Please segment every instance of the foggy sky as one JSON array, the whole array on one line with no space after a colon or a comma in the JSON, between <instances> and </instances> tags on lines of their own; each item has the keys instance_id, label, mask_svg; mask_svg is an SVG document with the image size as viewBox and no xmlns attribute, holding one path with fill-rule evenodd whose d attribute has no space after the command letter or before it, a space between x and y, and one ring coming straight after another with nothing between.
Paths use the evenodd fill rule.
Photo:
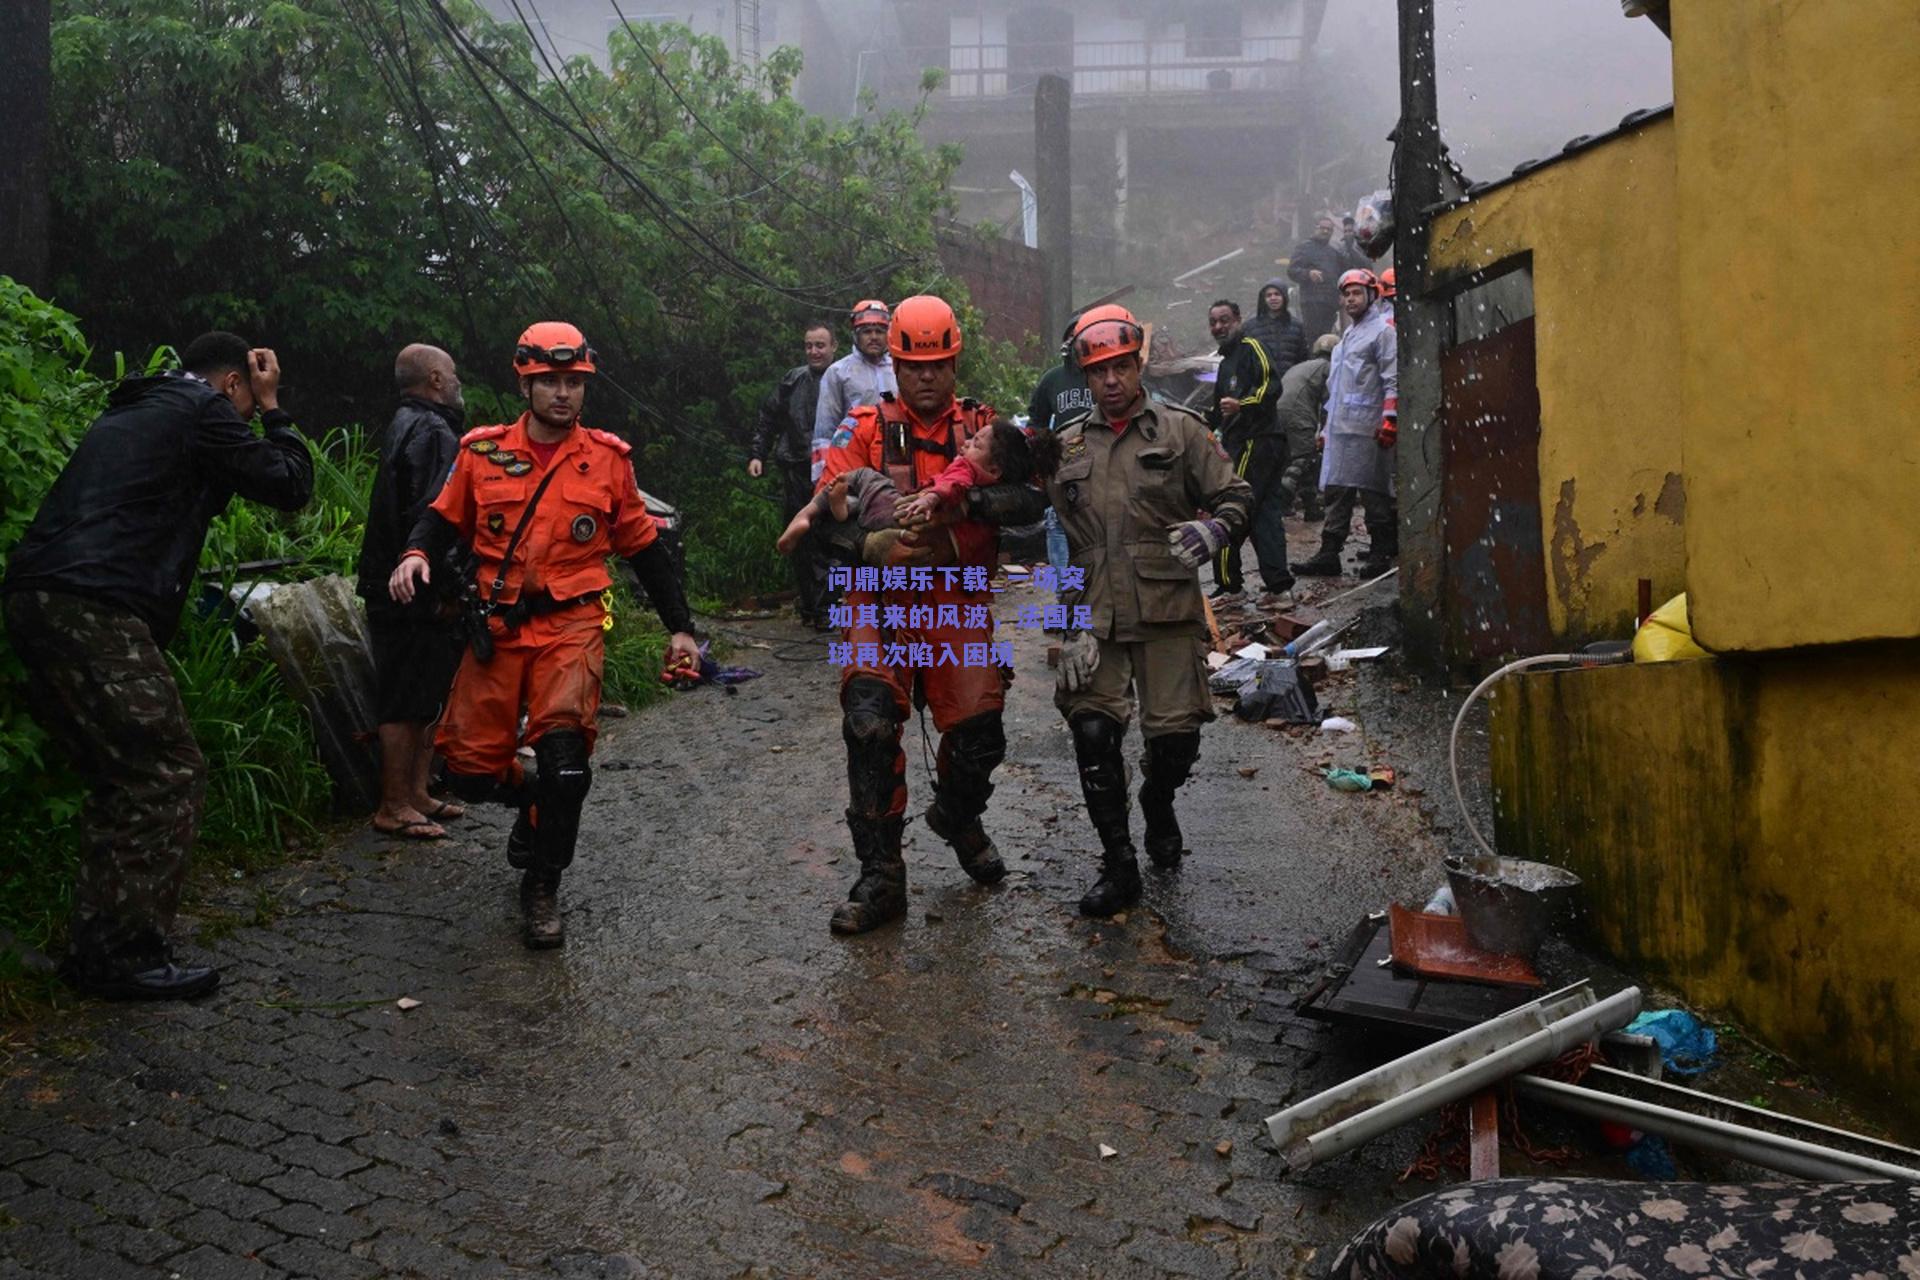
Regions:
<instances>
[{"instance_id":1,"label":"foggy sky","mask_svg":"<svg viewBox=\"0 0 1920 1280\"><path fill-rule=\"evenodd\" d=\"M1441 133L1454 157L1475 182L1504 176L1520 161L1552 154L1575 136L1610 131L1627 112L1672 101L1670 43L1649 20L1623 18L1619 0L1434 0ZM1372 66L1375 74L1357 81L1355 110L1376 126L1370 136L1383 136L1398 116L1396 0L1330 0L1320 43L1322 59ZM1380 172L1385 173L1387 145L1383 142Z\"/></svg>"}]
</instances>

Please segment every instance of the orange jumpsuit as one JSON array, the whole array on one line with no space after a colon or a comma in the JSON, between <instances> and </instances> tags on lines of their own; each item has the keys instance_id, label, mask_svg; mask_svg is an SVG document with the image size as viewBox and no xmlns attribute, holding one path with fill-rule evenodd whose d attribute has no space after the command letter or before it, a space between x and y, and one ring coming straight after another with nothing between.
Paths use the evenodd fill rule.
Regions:
<instances>
[{"instance_id":1,"label":"orange jumpsuit","mask_svg":"<svg viewBox=\"0 0 1920 1280\"><path fill-rule=\"evenodd\" d=\"M512 631L498 616L489 621L496 645L493 660L482 664L470 651L462 661L436 738L453 773L514 781L516 748L561 728L581 731L592 749L604 664L604 631L611 619L601 595L613 585L605 558L637 554L653 542L658 532L638 489L627 443L611 433L575 426L543 469L530 447L525 413L515 423L478 428L464 437L452 471L432 506L473 548L481 563L475 579L480 595L496 606L548 596L562 607L528 618ZM559 470L541 497L497 592L502 560L528 501L550 469ZM528 719L523 733L518 726L523 709Z\"/></svg>"},{"instance_id":2,"label":"orange jumpsuit","mask_svg":"<svg viewBox=\"0 0 1920 1280\"><path fill-rule=\"evenodd\" d=\"M922 423L902 401L855 408L832 440L817 488L823 490L837 475L864 466L887 473L903 495L925 488L951 463L963 443L994 420L991 407L955 400L929 423ZM934 623L910 627L854 626L844 636L854 647L929 644L934 654L963 654L970 645L990 646L994 629L989 611L986 626L966 626L969 605L991 607L991 591L966 590L956 575L951 583L936 571L931 591L846 592L845 602L858 612L861 605L898 606L913 612L923 606L934 611ZM858 676L874 677L891 685L902 719L916 702L928 707L940 732L980 714L1002 710L1010 672L1000 666L959 664L920 666L849 663L843 670L842 687ZM969 520L935 528L932 537L951 540L942 564L983 567L990 573L997 563L998 531L992 525Z\"/></svg>"}]
</instances>

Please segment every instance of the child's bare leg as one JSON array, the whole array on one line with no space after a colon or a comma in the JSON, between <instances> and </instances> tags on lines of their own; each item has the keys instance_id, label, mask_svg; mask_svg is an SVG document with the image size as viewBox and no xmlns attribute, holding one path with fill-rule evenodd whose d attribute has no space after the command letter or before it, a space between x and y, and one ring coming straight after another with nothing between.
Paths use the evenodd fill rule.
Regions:
<instances>
[{"instance_id":1,"label":"child's bare leg","mask_svg":"<svg viewBox=\"0 0 1920 1280\"><path fill-rule=\"evenodd\" d=\"M816 504L810 501L798 511L778 539L776 545L779 552L784 555L791 555L797 548L810 530Z\"/></svg>"}]
</instances>

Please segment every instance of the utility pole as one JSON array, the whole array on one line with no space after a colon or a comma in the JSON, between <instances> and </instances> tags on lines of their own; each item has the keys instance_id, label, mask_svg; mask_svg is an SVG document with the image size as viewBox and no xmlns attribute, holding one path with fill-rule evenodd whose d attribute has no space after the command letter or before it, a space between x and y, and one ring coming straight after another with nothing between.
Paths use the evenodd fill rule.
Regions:
<instances>
[{"instance_id":1,"label":"utility pole","mask_svg":"<svg viewBox=\"0 0 1920 1280\"><path fill-rule=\"evenodd\" d=\"M1428 211L1441 200L1441 151L1435 80L1433 0L1398 0L1401 107L1392 177L1398 356L1398 401L1397 485L1399 498L1401 615L1409 653L1415 660L1441 665L1446 657L1444 486L1444 435L1440 359L1449 302L1433 294L1428 268Z\"/></svg>"},{"instance_id":2,"label":"utility pole","mask_svg":"<svg viewBox=\"0 0 1920 1280\"><path fill-rule=\"evenodd\" d=\"M1038 198L1038 242L1045 256L1047 333L1040 335L1046 343L1064 329L1072 307L1073 275L1072 267L1071 84L1066 78L1052 74L1040 76L1035 95L1036 189Z\"/></svg>"},{"instance_id":3,"label":"utility pole","mask_svg":"<svg viewBox=\"0 0 1920 1280\"><path fill-rule=\"evenodd\" d=\"M49 163L51 64L50 41L50 0L10 0L0 4L0 120L5 122L0 131L0 275L8 275L43 296L50 284L49 245Z\"/></svg>"}]
</instances>

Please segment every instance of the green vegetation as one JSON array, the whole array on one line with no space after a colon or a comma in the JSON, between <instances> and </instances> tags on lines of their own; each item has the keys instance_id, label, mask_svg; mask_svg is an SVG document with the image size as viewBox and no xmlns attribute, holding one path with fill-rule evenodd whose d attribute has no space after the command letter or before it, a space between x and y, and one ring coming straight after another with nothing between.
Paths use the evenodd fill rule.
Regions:
<instances>
[{"instance_id":1,"label":"green vegetation","mask_svg":"<svg viewBox=\"0 0 1920 1280\"><path fill-rule=\"evenodd\" d=\"M1024 400L1031 376L982 334L934 250L957 150L926 148L908 115L812 116L791 95L800 55L780 48L755 67L734 66L723 43L676 26L635 25L612 32L607 66L538 48L519 21L494 22L472 1L54 0L55 112L64 155L55 175L55 293L105 349L137 351L211 327L230 327L276 347L287 373L287 404L310 425L373 421L386 408L393 351L406 340L436 341L457 356L477 419L495 421L520 412L508 358L516 335L533 319L570 318L593 339L602 372L585 417L639 445L641 484L684 510L694 596L711 602L781 588L785 576L771 548L777 482L744 476L744 444L762 398L799 355L801 324L824 315L845 343L844 313L855 298L937 291L962 302L972 323L961 385L1003 406Z\"/></svg>"},{"instance_id":2,"label":"green vegetation","mask_svg":"<svg viewBox=\"0 0 1920 1280\"><path fill-rule=\"evenodd\" d=\"M970 393L1008 405L1022 400L1032 375L992 342L935 253L957 151L924 147L908 114L813 117L791 95L800 56L781 48L756 67L733 66L723 43L668 25L616 30L605 66L542 52L521 24L494 22L471 0L54 0L53 296L63 311L0 278L0 565L123 365L119 351L151 369L171 359L170 346L209 328L232 328L279 351L287 407L323 440L315 502L292 516L238 502L212 527L205 550L207 597L187 618L169 654L211 771L198 863L215 871L271 860L324 816L329 796L307 725L258 645L238 645L230 622L233 564L289 560L283 579L353 571L373 462L357 423L380 423L391 408L391 357L406 341L434 341L456 355L474 422L507 420L522 408L507 357L520 330L537 319L572 319L592 337L600 367L585 420L631 439L642 486L682 509L691 598L707 607L784 587L775 478L746 478L744 444L762 399L798 356L802 324L824 316L840 335L852 300L933 291L955 299L970 333L960 381ZM81 792L20 706L17 664L0 641L0 928L35 947L57 939L66 908ZM633 704L655 696L664 635L624 588L607 658L606 697ZM0 1003L8 999L8 957L0 947Z\"/></svg>"}]
</instances>

